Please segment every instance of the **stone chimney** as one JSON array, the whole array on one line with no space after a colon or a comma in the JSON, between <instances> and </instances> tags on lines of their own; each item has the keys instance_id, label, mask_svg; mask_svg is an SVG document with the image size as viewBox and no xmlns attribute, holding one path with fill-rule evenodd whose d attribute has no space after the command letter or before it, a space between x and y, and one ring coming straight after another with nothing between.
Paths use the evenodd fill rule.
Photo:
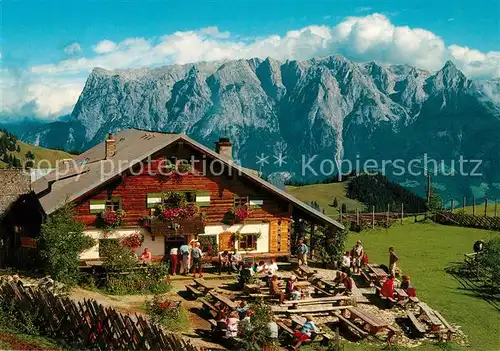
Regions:
<instances>
[{"instance_id":1,"label":"stone chimney","mask_svg":"<svg viewBox=\"0 0 500 351\"><path fill-rule=\"evenodd\" d=\"M219 138L219 141L215 143L216 145L216 152L221 155L229 159L232 159L232 144L229 138Z\"/></svg>"},{"instance_id":2,"label":"stone chimney","mask_svg":"<svg viewBox=\"0 0 500 351\"><path fill-rule=\"evenodd\" d=\"M105 141L105 155L106 159L108 159L114 156L116 152L116 141L111 133L109 133L106 140Z\"/></svg>"}]
</instances>

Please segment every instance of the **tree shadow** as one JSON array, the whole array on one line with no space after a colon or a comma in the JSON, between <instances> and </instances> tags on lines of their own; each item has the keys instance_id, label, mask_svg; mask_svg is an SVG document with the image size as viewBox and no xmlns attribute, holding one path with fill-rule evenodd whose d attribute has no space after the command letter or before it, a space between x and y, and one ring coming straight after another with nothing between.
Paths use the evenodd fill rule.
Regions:
<instances>
[{"instance_id":1,"label":"tree shadow","mask_svg":"<svg viewBox=\"0 0 500 351\"><path fill-rule=\"evenodd\" d=\"M481 281L477 279L477 276L465 268L463 262L457 262L448 267L445 268L445 272L454 278L462 286L456 290L462 291L469 296L481 299L489 304L498 311L500 312L500 292L497 287L481 284Z\"/></svg>"}]
</instances>

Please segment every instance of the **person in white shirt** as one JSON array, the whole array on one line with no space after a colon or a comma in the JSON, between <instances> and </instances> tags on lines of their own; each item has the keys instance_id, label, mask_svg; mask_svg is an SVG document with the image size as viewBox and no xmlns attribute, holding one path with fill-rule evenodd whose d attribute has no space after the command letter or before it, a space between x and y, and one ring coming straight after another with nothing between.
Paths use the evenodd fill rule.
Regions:
<instances>
[{"instance_id":1,"label":"person in white shirt","mask_svg":"<svg viewBox=\"0 0 500 351\"><path fill-rule=\"evenodd\" d=\"M271 263L272 264L268 265L267 271L272 273L274 275L278 270L278 266L276 262L276 260L273 256L273 258L271 258Z\"/></svg>"},{"instance_id":2,"label":"person in white shirt","mask_svg":"<svg viewBox=\"0 0 500 351\"><path fill-rule=\"evenodd\" d=\"M263 274L267 273L268 268L267 264L263 261L260 261L257 266L256 269L256 273L263 273Z\"/></svg>"},{"instance_id":3,"label":"person in white shirt","mask_svg":"<svg viewBox=\"0 0 500 351\"><path fill-rule=\"evenodd\" d=\"M351 259L349 251L346 251L342 259L342 271L346 272L344 273L349 273L351 265Z\"/></svg>"}]
</instances>

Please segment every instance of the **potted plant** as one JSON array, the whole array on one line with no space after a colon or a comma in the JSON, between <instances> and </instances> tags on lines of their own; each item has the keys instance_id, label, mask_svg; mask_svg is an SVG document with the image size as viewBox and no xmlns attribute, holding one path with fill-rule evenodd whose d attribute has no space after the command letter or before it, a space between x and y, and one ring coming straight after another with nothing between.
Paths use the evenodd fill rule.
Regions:
<instances>
[{"instance_id":1,"label":"potted plant","mask_svg":"<svg viewBox=\"0 0 500 351\"><path fill-rule=\"evenodd\" d=\"M98 226L108 230L117 228L121 226L124 218L126 215L125 211L121 210L114 211L112 210L105 210L98 215Z\"/></svg>"}]
</instances>

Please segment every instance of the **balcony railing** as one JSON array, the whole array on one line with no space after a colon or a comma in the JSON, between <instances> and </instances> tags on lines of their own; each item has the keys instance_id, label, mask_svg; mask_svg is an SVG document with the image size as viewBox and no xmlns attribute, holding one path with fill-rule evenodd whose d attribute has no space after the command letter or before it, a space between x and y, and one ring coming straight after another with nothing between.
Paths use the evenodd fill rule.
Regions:
<instances>
[{"instance_id":1,"label":"balcony railing","mask_svg":"<svg viewBox=\"0 0 500 351\"><path fill-rule=\"evenodd\" d=\"M181 219L174 221L165 221L157 218L151 217L153 218L148 218L143 221L143 225L149 229L152 235L156 236L159 235L167 236L178 235L195 234L199 234L204 232L204 227L202 219L198 217L189 218L185 219Z\"/></svg>"}]
</instances>

